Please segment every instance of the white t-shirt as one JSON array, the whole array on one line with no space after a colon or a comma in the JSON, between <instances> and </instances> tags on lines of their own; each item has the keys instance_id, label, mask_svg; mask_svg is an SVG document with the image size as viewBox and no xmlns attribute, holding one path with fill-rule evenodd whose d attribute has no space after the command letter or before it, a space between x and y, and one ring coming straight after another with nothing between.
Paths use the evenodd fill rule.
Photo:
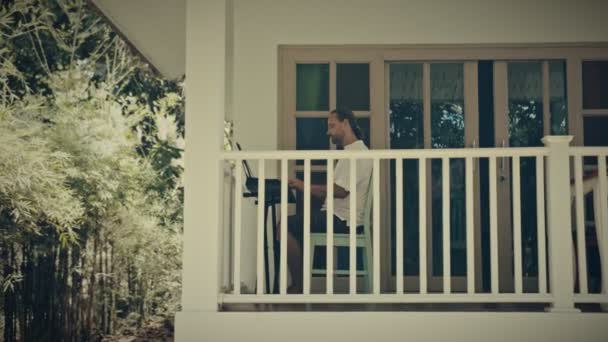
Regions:
<instances>
[{"instance_id":1,"label":"white t-shirt","mask_svg":"<svg viewBox=\"0 0 608 342\"><path fill-rule=\"evenodd\" d=\"M334 198L334 214L350 226L350 211L349 207L350 203L350 161L347 159L341 159L337 161L334 170L334 183L349 192L349 195L344 198ZM356 182L357 226L363 225L365 206L365 200L373 167L373 163L371 159L357 159ZM344 147L344 150L369 150L362 140L358 140ZM326 202L323 206L323 210L326 210Z\"/></svg>"}]
</instances>

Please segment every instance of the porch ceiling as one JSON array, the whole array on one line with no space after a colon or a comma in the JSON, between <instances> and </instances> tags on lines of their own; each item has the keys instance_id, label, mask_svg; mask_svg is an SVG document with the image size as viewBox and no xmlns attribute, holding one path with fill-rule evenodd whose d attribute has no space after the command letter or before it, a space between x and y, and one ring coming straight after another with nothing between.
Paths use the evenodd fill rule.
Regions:
<instances>
[{"instance_id":1,"label":"porch ceiling","mask_svg":"<svg viewBox=\"0 0 608 342\"><path fill-rule=\"evenodd\" d=\"M92 5L101 12L128 42L134 48L165 77L173 79L182 76L185 72L185 0L131 0L127 1L121 0L88 0Z\"/></svg>"}]
</instances>

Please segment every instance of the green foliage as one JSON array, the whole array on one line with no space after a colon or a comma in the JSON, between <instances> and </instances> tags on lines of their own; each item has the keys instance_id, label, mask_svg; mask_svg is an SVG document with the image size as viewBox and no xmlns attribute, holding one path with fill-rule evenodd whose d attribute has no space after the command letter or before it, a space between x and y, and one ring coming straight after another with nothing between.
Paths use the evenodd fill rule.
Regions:
<instances>
[{"instance_id":1,"label":"green foliage","mask_svg":"<svg viewBox=\"0 0 608 342\"><path fill-rule=\"evenodd\" d=\"M142 317L152 314L170 315L179 308L183 190L181 178L183 172L184 130L183 100L180 83L164 80L151 73L83 0L27 1L4 2L0 9L0 268L0 284L5 295L1 302L6 327L5 340L12 340L25 332L9 326L32 327L30 335L45 339L75 337L94 339L94 331L104 334L112 333L116 326L112 322L133 312ZM33 288L33 280L48 276L49 288ZM36 318L44 315L56 318L37 322ZM39 290L48 295L41 296L30 293ZM38 279L35 286L45 286ZM48 273L49 261L53 272Z\"/></svg>"}]
</instances>

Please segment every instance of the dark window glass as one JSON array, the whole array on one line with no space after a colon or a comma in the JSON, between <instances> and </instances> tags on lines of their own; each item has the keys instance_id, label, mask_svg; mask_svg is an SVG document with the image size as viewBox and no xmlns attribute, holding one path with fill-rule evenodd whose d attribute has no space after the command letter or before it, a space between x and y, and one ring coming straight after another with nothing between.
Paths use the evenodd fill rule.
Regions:
<instances>
[{"instance_id":1,"label":"dark window glass","mask_svg":"<svg viewBox=\"0 0 608 342\"><path fill-rule=\"evenodd\" d=\"M608 108L608 61L587 61L582 63L583 79L583 109L604 109Z\"/></svg>"},{"instance_id":2,"label":"dark window glass","mask_svg":"<svg viewBox=\"0 0 608 342\"><path fill-rule=\"evenodd\" d=\"M298 64L296 68L296 110L301 111L325 111L329 110L329 64Z\"/></svg>"},{"instance_id":3,"label":"dark window glass","mask_svg":"<svg viewBox=\"0 0 608 342\"><path fill-rule=\"evenodd\" d=\"M337 64L337 103L338 107L344 107L358 111L366 111L370 110L370 90L369 86L370 80L370 75L369 64Z\"/></svg>"}]
</instances>

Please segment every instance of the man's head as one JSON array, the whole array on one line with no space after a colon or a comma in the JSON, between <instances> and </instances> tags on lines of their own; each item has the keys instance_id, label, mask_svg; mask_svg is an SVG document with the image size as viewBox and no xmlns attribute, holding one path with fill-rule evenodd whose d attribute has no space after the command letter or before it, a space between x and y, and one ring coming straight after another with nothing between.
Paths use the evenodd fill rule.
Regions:
<instances>
[{"instance_id":1,"label":"man's head","mask_svg":"<svg viewBox=\"0 0 608 342\"><path fill-rule=\"evenodd\" d=\"M328 117L328 129L327 134L335 145L342 147L362 138L361 130L357 124L354 114L350 109L338 108L331 111Z\"/></svg>"}]
</instances>

